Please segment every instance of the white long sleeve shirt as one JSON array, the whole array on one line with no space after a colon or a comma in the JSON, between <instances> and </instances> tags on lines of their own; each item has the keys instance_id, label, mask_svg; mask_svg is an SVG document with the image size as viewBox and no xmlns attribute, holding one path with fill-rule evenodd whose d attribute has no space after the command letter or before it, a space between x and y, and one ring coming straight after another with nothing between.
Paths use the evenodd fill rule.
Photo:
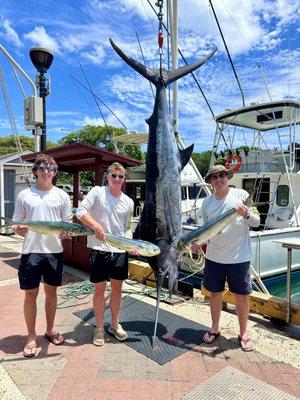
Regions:
<instances>
[{"instance_id":1,"label":"white long sleeve shirt","mask_svg":"<svg viewBox=\"0 0 300 400\"><path fill-rule=\"evenodd\" d=\"M113 196L110 192L107 186L103 187L95 186L89 192L79 206L77 210L77 216L79 219L87 213L103 227L105 233L110 233L117 234L124 236L126 231L130 229L131 218L133 214L134 204L133 200L123 193L118 197ZM87 246L92 249L108 252L123 253L124 251L116 248L105 242L96 239L95 235L87 236Z\"/></svg>"},{"instance_id":2,"label":"white long sleeve shirt","mask_svg":"<svg viewBox=\"0 0 300 400\"><path fill-rule=\"evenodd\" d=\"M231 223L217 235L207 241L206 258L212 261L225 264L232 264L250 261L251 257L251 245L249 229L250 226L257 227L260 223L260 217L250 209L250 219L245 219L238 215L235 220ZM214 194L204 199L202 207L202 216L205 223L214 218L222 214L228 210L244 202L250 196L244 189L231 188L225 198L221 200L217 200Z\"/></svg>"}]
</instances>

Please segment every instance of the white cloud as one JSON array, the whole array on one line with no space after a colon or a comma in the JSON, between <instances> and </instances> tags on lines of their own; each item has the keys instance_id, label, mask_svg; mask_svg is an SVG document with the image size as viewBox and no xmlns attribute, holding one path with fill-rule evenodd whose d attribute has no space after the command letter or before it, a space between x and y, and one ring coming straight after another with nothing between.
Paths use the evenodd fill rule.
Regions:
<instances>
[{"instance_id":1,"label":"white cloud","mask_svg":"<svg viewBox=\"0 0 300 400\"><path fill-rule=\"evenodd\" d=\"M93 46L95 47L89 52L86 51L81 53L82 56L93 63L94 64L101 64L104 59L106 54L102 46L98 45L97 46Z\"/></svg>"},{"instance_id":2,"label":"white cloud","mask_svg":"<svg viewBox=\"0 0 300 400\"><path fill-rule=\"evenodd\" d=\"M26 34L24 34L24 38L31 41L40 46L45 47L54 52L55 53L60 53L60 49L56 39L52 38L46 31L46 29L42 26L36 26L34 30Z\"/></svg>"},{"instance_id":3,"label":"white cloud","mask_svg":"<svg viewBox=\"0 0 300 400\"><path fill-rule=\"evenodd\" d=\"M2 21L2 25L4 32L0 32L0 36L2 37L10 43L19 48L23 47L23 44L20 39L18 34L12 27L10 21L4 18Z\"/></svg>"}]
</instances>

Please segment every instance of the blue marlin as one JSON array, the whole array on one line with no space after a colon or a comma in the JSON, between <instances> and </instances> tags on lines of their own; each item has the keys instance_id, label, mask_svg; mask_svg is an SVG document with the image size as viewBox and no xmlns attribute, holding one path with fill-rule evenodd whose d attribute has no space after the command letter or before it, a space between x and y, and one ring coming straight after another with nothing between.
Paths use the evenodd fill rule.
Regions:
<instances>
[{"instance_id":1,"label":"blue marlin","mask_svg":"<svg viewBox=\"0 0 300 400\"><path fill-rule=\"evenodd\" d=\"M193 145L183 150L179 150L175 136L171 129L169 121L166 89L168 85L198 68L215 54L216 48L204 58L191 64L173 71L168 71L164 69L154 70L146 67L137 61L129 57L110 39L110 43L119 56L130 66L156 86L155 104L152 115L146 121L149 126L146 166L146 180L145 201L141 217L135 232L135 236L156 244L161 250L160 254L149 259L149 263L155 274L157 285L157 302L154 332L152 346L155 342L161 288L165 278L168 274L168 285L170 294L173 292L178 275L178 268L182 254L177 248L177 243L181 235L182 229L181 188L181 171L188 162L193 150Z\"/></svg>"}]
</instances>

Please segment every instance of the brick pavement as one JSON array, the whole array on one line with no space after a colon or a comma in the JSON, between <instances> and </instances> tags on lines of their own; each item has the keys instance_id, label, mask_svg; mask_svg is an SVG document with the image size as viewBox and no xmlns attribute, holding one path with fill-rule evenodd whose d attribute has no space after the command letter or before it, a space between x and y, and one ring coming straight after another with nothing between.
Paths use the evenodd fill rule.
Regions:
<instances>
[{"instance_id":1,"label":"brick pavement","mask_svg":"<svg viewBox=\"0 0 300 400\"><path fill-rule=\"evenodd\" d=\"M203 344L185 353L166 364L161 366L111 337L107 337L107 343L101 348L91 345L93 327L74 316L72 312L91 307L91 303L82 305L83 300L73 300L71 308L65 303L58 309L56 321L59 331L64 334L66 341L64 346L54 346L43 338L45 324L43 306L44 297L41 289L38 304L37 324L39 353L34 359L26 359L21 355L26 338L26 331L22 313L23 295L18 286L17 277L18 253L2 251L0 247L0 306L1 312L0 335L0 354L1 366L28 400L57 400L67 398L77 400L89 399L106 400L112 399L133 400L177 400L208 379L229 365L247 373L286 392L300 398L300 369L268 357L256 351L244 353L239 349L236 337L228 339L222 336L212 345ZM64 274L64 284L79 279L71 275ZM168 310L172 313L172 305ZM281 343L274 343L277 347Z\"/></svg>"}]
</instances>

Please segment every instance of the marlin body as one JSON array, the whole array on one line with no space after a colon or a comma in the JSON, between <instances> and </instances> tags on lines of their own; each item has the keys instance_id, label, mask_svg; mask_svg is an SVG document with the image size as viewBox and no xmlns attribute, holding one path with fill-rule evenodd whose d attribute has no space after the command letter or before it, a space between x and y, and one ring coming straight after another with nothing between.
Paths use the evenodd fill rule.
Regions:
<instances>
[{"instance_id":1,"label":"marlin body","mask_svg":"<svg viewBox=\"0 0 300 400\"><path fill-rule=\"evenodd\" d=\"M110 40L111 44L120 57L130 66L155 85L156 89L155 103L152 115L146 121L149 126L149 132L146 165L146 179L145 202L139 223L135 232L135 236L156 244L161 250L160 254L149 259L149 263L155 274L157 283L157 303L153 345L155 340L158 313L160 292L165 276L168 275L168 283L170 295L173 292L178 274L181 252L176 248L182 230L181 193L181 171L188 162L193 150L193 145L183 150L179 150L169 122L166 89L168 85L196 69L206 62L214 53L216 49L205 58L171 72L163 69L156 71L148 68L126 55Z\"/></svg>"}]
</instances>

